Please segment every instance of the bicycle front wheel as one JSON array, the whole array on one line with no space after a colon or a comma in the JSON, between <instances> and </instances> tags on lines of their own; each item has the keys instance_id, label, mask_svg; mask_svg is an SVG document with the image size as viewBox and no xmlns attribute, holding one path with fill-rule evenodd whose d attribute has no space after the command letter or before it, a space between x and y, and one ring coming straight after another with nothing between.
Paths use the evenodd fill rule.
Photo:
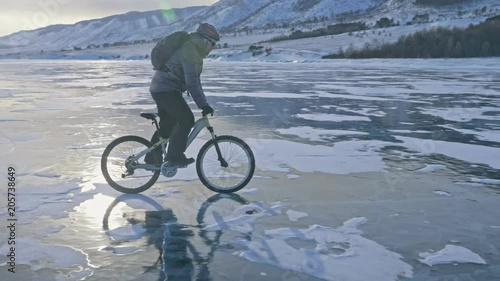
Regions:
<instances>
[{"instance_id":1,"label":"bicycle front wheel","mask_svg":"<svg viewBox=\"0 0 500 281\"><path fill-rule=\"evenodd\" d=\"M219 136L214 140L209 140L201 149L197 157L196 166L198 176L203 184L208 188L213 191L221 193L231 193L239 190L246 186L252 178L255 168L255 159L252 151L248 145L242 140L233 136ZM221 164L215 145L217 143L223 158L227 163L227 167Z\"/></svg>"},{"instance_id":2,"label":"bicycle front wheel","mask_svg":"<svg viewBox=\"0 0 500 281\"><path fill-rule=\"evenodd\" d=\"M153 151L153 155L151 163L147 166L145 166L144 156L134 161L135 156L141 152L152 146L152 144L144 138L136 136L124 136L113 141L108 145L103 153L101 160L101 170L105 178L109 185L118 191L125 193L137 193L145 191L153 185L157 180L160 174L160 169L147 169L144 167L159 167L161 164L161 154L157 152Z\"/></svg>"}]
</instances>

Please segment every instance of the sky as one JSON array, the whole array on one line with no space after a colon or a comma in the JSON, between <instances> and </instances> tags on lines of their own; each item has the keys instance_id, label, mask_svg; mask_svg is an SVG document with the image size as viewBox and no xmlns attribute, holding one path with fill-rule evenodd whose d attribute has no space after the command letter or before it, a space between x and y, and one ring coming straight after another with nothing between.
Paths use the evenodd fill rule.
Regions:
<instances>
[{"instance_id":1,"label":"sky","mask_svg":"<svg viewBox=\"0 0 500 281\"><path fill-rule=\"evenodd\" d=\"M84 1L78 0L0 0L0 4L2 8L0 11L0 36L7 35L22 30L31 30L55 24L72 24L84 20L99 18L131 11L146 11L160 9L179 8L193 6L209 6L219 1L217 0L103 0L88 0Z\"/></svg>"}]
</instances>

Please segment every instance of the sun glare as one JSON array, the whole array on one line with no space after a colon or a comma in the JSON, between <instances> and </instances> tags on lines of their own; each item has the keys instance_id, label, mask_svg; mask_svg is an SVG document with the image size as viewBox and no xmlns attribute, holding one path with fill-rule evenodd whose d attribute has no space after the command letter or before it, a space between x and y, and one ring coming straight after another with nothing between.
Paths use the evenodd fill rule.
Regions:
<instances>
[{"instance_id":1,"label":"sun glare","mask_svg":"<svg viewBox=\"0 0 500 281\"><path fill-rule=\"evenodd\" d=\"M168 21L175 21L176 17L175 13L168 1L160 1L160 8L162 12L163 17Z\"/></svg>"}]
</instances>

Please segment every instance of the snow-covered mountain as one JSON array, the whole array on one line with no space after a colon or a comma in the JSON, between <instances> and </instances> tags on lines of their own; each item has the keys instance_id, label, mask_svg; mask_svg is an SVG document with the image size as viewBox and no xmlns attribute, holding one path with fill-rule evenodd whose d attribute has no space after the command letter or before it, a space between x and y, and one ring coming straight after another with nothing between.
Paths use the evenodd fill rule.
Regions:
<instances>
[{"instance_id":1,"label":"snow-covered mountain","mask_svg":"<svg viewBox=\"0 0 500 281\"><path fill-rule=\"evenodd\" d=\"M500 0L445 0L459 4L439 6L416 4L424 0L222 0L210 6L145 12L131 12L99 19L83 21L72 25L55 25L30 31L22 31L0 38L0 54L32 52L78 48L87 48L97 45L148 40L161 37L175 30L193 30L199 22L205 21L213 24L228 33L251 30L259 32L270 29L288 31L292 28L309 29L335 23L359 20L372 24L384 16L403 25L413 20L417 16L423 16L428 21L436 21L447 20L459 17L474 17L500 14Z\"/></svg>"},{"instance_id":2,"label":"snow-covered mountain","mask_svg":"<svg viewBox=\"0 0 500 281\"><path fill-rule=\"evenodd\" d=\"M80 47L85 48L91 44L100 45L105 43L126 42L132 42L136 40L149 40L156 37L161 37L165 35L165 28L177 22L182 22L185 18L206 7L202 6L200 7L192 7L180 9L164 10L158 10L146 12L130 12L125 14L115 15L99 19L82 21L72 25L54 25L29 31L22 31L6 36L0 38L0 48L14 48L18 51L39 50L58 50L66 48Z\"/></svg>"}]
</instances>

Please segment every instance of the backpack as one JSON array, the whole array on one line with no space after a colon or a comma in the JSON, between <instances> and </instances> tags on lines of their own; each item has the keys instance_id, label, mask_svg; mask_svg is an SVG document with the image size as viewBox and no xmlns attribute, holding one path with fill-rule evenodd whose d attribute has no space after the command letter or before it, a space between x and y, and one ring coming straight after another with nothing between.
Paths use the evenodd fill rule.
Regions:
<instances>
[{"instance_id":1,"label":"backpack","mask_svg":"<svg viewBox=\"0 0 500 281\"><path fill-rule=\"evenodd\" d=\"M189 34L184 31L179 31L171 34L160 40L153 48L151 54L151 62L153 66L154 70L163 70L165 64L174 53L177 50L185 43L189 40Z\"/></svg>"}]
</instances>

